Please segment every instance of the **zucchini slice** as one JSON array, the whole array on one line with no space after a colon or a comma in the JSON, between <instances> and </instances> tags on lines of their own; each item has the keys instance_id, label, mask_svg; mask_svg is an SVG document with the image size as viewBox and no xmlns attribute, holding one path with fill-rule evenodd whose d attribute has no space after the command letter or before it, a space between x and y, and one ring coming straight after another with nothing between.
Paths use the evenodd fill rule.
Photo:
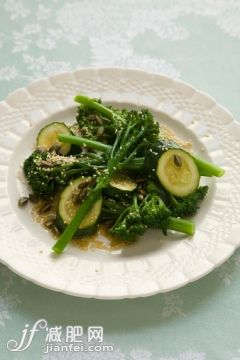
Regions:
<instances>
[{"instance_id":1,"label":"zucchini slice","mask_svg":"<svg viewBox=\"0 0 240 360\"><path fill-rule=\"evenodd\" d=\"M104 191L108 196L117 197L119 197L123 195L127 195L129 194L137 188L137 183L127 175L123 173L116 173L111 179L109 185Z\"/></svg>"},{"instance_id":2,"label":"zucchini slice","mask_svg":"<svg viewBox=\"0 0 240 360\"><path fill-rule=\"evenodd\" d=\"M181 149L169 149L163 153L160 157L158 161L156 173L159 180L162 185L173 195L180 197L184 197L190 194L195 191L199 184L200 177L197 166L194 160L190 154Z\"/></svg>"},{"instance_id":3,"label":"zucchini slice","mask_svg":"<svg viewBox=\"0 0 240 360\"><path fill-rule=\"evenodd\" d=\"M53 146L55 145L59 146L59 149L62 155L66 155L70 150L71 148L71 144L59 142L58 140L58 136L60 133L67 134L71 135L72 134L70 129L65 125L65 123L58 122L54 122L49 124L40 130L37 137L37 146L42 147L48 150Z\"/></svg>"},{"instance_id":4,"label":"zucchini slice","mask_svg":"<svg viewBox=\"0 0 240 360\"><path fill-rule=\"evenodd\" d=\"M131 192L135 190L137 186L137 183L128 176L122 173L117 173L111 178L110 183L111 186L119 190L124 191Z\"/></svg>"},{"instance_id":5,"label":"zucchini slice","mask_svg":"<svg viewBox=\"0 0 240 360\"><path fill-rule=\"evenodd\" d=\"M177 144L170 140L164 139L159 139L158 141L153 143L150 147L146 153L144 164L144 168L148 174L153 175L153 171L155 174L156 168L157 170L158 161L161 155L166 151L170 149L180 148Z\"/></svg>"},{"instance_id":6,"label":"zucchini slice","mask_svg":"<svg viewBox=\"0 0 240 360\"><path fill-rule=\"evenodd\" d=\"M77 179L72 181L71 181L61 194L60 197L58 208L57 225L60 231L63 231L70 222L76 213L80 205L80 204L76 202L76 197L84 190L91 180L91 177L81 177ZM100 215L102 206L102 197L100 197L95 203L92 208L82 221L74 237L80 237L92 234L97 231L97 221Z\"/></svg>"}]
</instances>

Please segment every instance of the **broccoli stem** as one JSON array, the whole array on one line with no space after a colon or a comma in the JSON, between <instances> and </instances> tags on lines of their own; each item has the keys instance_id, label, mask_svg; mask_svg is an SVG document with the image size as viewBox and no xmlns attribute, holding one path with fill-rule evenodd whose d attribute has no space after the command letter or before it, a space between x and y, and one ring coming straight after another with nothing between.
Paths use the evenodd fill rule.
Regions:
<instances>
[{"instance_id":1,"label":"broccoli stem","mask_svg":"<svg viewBox=\"0 0 240 360\"><path fill-rule=\"evenodd\" d=\"M193 158L198 168L199 172L201 176L214 176L219 177L223 176L225 172L224 169L223 169L216 165L212 163L211 163L192 155Z\"/></svg>"},{"instance_id":2,"label":"broccoli stem","mask_svg":"<svg viewBox=\"0 0 240 360\"><path fill-rule=\"evenodd\" d=\"M184 233L189 235L193 235L195 232L195 224L189 220L172 217L169 217L167 227L167 229L173 230L175 231Z\"/></svg>"},{"instance_id":3,"label":"broccoli stem","mask_svg":"<svg viewBox=\"0 0 240 360\"><path fill-rule=\"evenodd\" d=\"M86 96L80 95L76 95L74 99L74 101L84 105L88 107L92 108L98 111L102 114L106 116L111 119L114 117L114 112L110 109L99 103L93 99Z\"/></svg>"},{"instance_id":4,"label":"broccoli stem","mask_svg":"<svg viewBox=\"0 0 240 360\"><path fill-rule=\"evenodd\" d=\"M90 148L105 152L107 151L111 151L112 150L112 146L96 141L72 135L59 134L58 136L58 140L62 142L73 144L81 146L86 146ZM144 163L144 159L143 157L139 157L139 158L132 159L126 164L126 168L128 169L137 170L143 167Z\"/></svg>"},{"instance_id":5,"label":"broccoli stem","mask_svg":"<svg viewBox=\"0 0 240 360\"><path fill-rule=\"evenodd\" d=\"M102 151L111 151L112 147L111 145L104 144L100 142L72 135L59 134L58 139L59 141L77 145L82 146L84 145L90 148ZM200 176L204 176L209 177L214 176L219 177L224 176L225 170L216 165L192 155L193 158L198 168ZM140 169L144 164L144 158L138 158L130 160L126 167L130 169Z\"/></svg>"},{"instance_id":6,"label":"broccoli stem","mask_svg":"<svg viewBox=\"0 0 240 360\"><path fill-rule=\"evenodd\" d=\"M137 158L132 159L126 164L125 168L131 170L141 170L139 169L143 168L144 163L144 159L143 157L139 157Z\"/></svg>"},{"instance_id":7,"label":"broccoli stem","mask_svg":"<svg viewBox=\"0 0 240 360\"><path fill-rule=\"evenodd\" d=\"M112 147L110 145L104 144L103 143L85 138L80 137L72 135L59 134L58 136L58 140L62 142L67 143L73 144L81 146L87 146L87 147L101 151L110 151Z\"/></svg>"},{"instance_id":8,"label":"broccoli stem","mask_svg":"<svg viewBox=\"0 0 240 360\"><path fill-rule=\"evenodd\" d=\"M103 185L99 185L93 190L92 191L89 196L85 198L72 220L68 225L57 241L52 248L52 250L56 253L60 254L65 248L68 244L74 235L82 221L88 213L92 207L93 205L97 200L102 190Z\"/></svg>"},{"instance_id":9,"label":"broccoli stem","mask_svg":"<svg viewBox=\"0 0 240 360\"><path fill-rule=\"evenodd\" d=\"M199 174L200 176L209 177L215 176L219 177L223 176L223 175L225 171L221 168L215 165L198 158L196 156L192 156L198 168ZM129 162L126 166L127 169L136 170L137 170L141 169L144 165L144 157L138 157L140 158L135 158L130 161Z\"/></svg>"}]
</instances>

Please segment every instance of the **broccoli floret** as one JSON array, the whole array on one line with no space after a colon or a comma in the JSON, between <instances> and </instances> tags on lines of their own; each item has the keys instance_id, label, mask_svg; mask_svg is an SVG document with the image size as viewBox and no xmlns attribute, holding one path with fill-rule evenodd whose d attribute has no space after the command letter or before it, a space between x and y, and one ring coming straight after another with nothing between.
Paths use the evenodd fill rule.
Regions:
<instances>
[{"instance_id":1,"label":"broccoli floret","mask_svg":"<svg viewBox=\"0 0 240 360\"><path fill-rule=\"evenodd\" d=\"M149 228L158 228L162 230L165 235L167 234L167 230L173 230L179 232L185 233L193 236L195 229L195 224L188 220L186 220L176 216L165 204L161 198L158 193L150 193L143 201L141 207L141 213L144 224Z\"/></svg>"},{"instance_id":2,"label":"broccoli floret","mask_svg":"<svg viewBox=\"0 0 240 360\"><path fill-rule=\"evenodd\" d=\"M145 186L147 193L152 193L156 194L161 198L165 205L169 208L172 203L172 196L159 182L157 183L152 180L148 180Z\"/></svg>"},{"instance_id":3,"label":"broccoli floret","mask_svg":"<svg viewBox=\"0 0 240 360\"><path fill-rule=\"evenodd\" d=\"M41 196L46 195L51 195L55 190L55 186L54 181L51 175L51 170L48 168L41 165L43 160L47 162L48 152L44 152L40 153L40 152L35 151L24 161L23 170L28 182L32 188L33 192L37 195Z\"/></svg>"},{"instance_id":4,"label":"broccoli floret","mask_svg":"<svg viewBox=\"0 0 240 360\"><path fill-rule=\"evenodd\" d=\"M145 147L144 148L148 145L153 143L158 140L160 130L158 122L154 121L153 115L150 113L148 109L142 109L140 110L132 110L130 111L122 110L125 111L126 120L126 123L134 123L135 121L143 127L145 131L144 136L142 140L142 147Z\"/></svg>"},{"instance_id":5,"label":"broccoli floret","mask_svg":"<svg viewBox=\"0 0 240 360\"><path fill-rule=\"evenodd\" d=\"M150 193L142 202L138 203L137 194L134 195L132 204L123 211L118 218L113 226L109 231L113 235L127 241L135 241L138 236L144 234L147 229L154 228L161 229L165 235L168 229L192 235L195 228L193 223L188 220L186 220L174 217L170 209L168 209L158 194Z\"/></svg>"},{"instance_id":6,"label":"broccoli floret","mask_svg":"<svg viewBox=\"0 0 240 360\"><path fill-rule=\"evenodd\" d=\"M196 189L193 193L183 198L179 199L172 197L172 215L176 217L183 217L190 216L194 215L197 211L199 207L199 202L203 200L206 195L208 190L208 186L200 186L200 187Z\"/></svg>"},{"instance_id":7,"label":"broccoli floret","mask_svg":"<svg viewBox=\"0 0 240 360\"><path fill-rule=\"evenodd\" d=\"M171 214L171 212L166 206L162 199L155 193L149 193L143 201L141 205L141 213L143 220L144 224L149 228L159 228L166 232L168 221L168 219Z\"/></svg>"},{"instance_id":8,"label":"broccoli floret","mask_svg":"<svg viewBox=\"0 0 240 360\"><path fill-rule=\"evenodd\" d=\"M142 145L144 145L145 141L152 143L158 139L159 131L159 124L155 122L151 113L147 109L139 110L131 110L131 111L124 109L121 110L112 108L111 106L106 107L101 104L101 100L95 100L82 96L78 96L74 99L82 104L78 107L77 116L77 120L81 136L91 140L97 140L101 139L101 141L105 140L109 144L113 144L116 138L116 129L120 130L130 123L137 119L137 122L142 124L142 126L147 126L146 135Z\"/></svg>"},{"instance_id":9,"label":"broccoli floret","mask_svg":"<svg viewBox=\"0 0 240 360\"><path fill-rule=\"evenodd\" d=\"M91 175L93 172L94 166L97 166L100 160L93 160L86 157L66 156L62 156L58 155L54 152L50 152L46 151L40 152L36 150L24 161L23 170L29 184L36 195L40 196L48 196L54 194L57 190L66 186L70 180L78 176L85 175Z\"/></svg>"},{"instance_id":10,"label":"broccoli floret","mask_svg":"<svg viewBox=\"0 0 240 360\"><path fill-rule=\"evenodd\" d=\"M104 141L110 144L114 143L115 137L115 133L117 124L116 123L115 118L108 116L97 109L95 109L87 103L86 104L82 104L78 107L76 119L79 127L79 132L82 137L92 140L97 140ZM121 117L118 118L122 121L124 113L119 110L114 110L110 107L105 107L115 114L121 113ZM95 100L95 104L102 106L101 105L101 100Z\"/></svg>"},{"instance_id":11,"label":"broccoli floret","mask_svg":"<svg viewBox=\"0 0 240 360\"><path fill-rule=\"evenodd\" d=\"M112 235L127 241L135 241L138 235L143 235L147 228L147 226L143 223L141 214L140 209L136 195L134 195L132 205L127 208L122 212L113 226L109 231Z\"/></svg>"}]
</instances>

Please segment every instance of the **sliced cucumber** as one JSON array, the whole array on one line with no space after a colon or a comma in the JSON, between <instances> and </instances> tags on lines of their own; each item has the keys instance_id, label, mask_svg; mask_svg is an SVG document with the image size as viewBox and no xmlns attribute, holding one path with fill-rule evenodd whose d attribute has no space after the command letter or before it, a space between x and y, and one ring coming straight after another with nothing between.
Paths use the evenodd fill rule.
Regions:
<instances>
[{"instance_id":1,"label":"sliced cucumber","mask_svg":"<svg viewBox=\"0 0 240 360\"><path fill-rule=\"evenodd\" d=\"M191 155L183 150L179 149L169 149L163 153L160 157L158 161L156 173L159 180L162 185L172 194L178 197L184 197L195 191L199 184L200 176L196 165L194 160Z\"/></svg>"},{"instance_id":2,"label":"sliced cucumber","mask_svg":"<svg viewBox=\"0 0 240 360\"><path fill-rule=\"evenodd\" d=\"M110 186L109 186L103 191L109 196L117 197L130 194L133 191L137 188L137 183L127 175L123 173L117 173L111 178L110 182Z\"/></svg>"},{"instance_id":3,"label":"sliced cucumber","mask_svg":"<svg viewBox=\"0 0 240 360\"><path fill-rule=\"evenodd\" d=\"M77 179L72 181L71 181L61 194L58 208L57 225L60 231L63 231L68 224L69 224L79 208L80 204L75 201L77 196L85 189L92 177L81 177ZM100 197L95 203L92 208L82 221L74 237L79 237L92 234L96 232L97 228L97 221L99 217L101 212L102 202L102 197Z\"/></svg>"},{"instance_id":4,"label":"sliced cucumber","mask_svg":"<svg viewBox=\"0 0 240 360\"><path fill-rule=\"evenodd\" d=\"M58 135L62 133L71 135L72 134L70 129L63 123L59 122L53 122L42 128L38 134L37 139L37 146L42 147L48 150L55 145L60 147L59 148L59 152L60 151L62 155L66 155L70 150L71 148L71 144L59 142L58 139Z\"/></svg>"}]
</instances>

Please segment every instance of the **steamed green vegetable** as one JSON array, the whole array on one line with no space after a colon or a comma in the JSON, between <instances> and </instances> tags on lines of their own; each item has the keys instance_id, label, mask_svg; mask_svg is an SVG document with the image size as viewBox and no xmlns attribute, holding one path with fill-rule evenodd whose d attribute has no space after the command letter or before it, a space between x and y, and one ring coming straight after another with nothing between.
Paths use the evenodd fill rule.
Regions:
<instances>
[{"instance_id":1,"label":"steamed green vegetable","mask_svg":"<svg viewBox=\"0 0 240 360\"><path fill-rule=\"evenodd\" d=\"M42 148L47 151L53 147L54 147L59 150L57 151L63 155L64 155L68 154L71 149L71 145L67 143L63 143L59 142L58 137L59 133L67 134L71 134L71 133L70 129L66 126L66 124L59 122L55 122L48 125L41 129L37 136L37 146Z\"/></svg>"},{"instance_id":2,"label":"steamed green vegetable","mask_svg":"<svg viewBox=\"0 0 240 360\"><path fill-rule=\"evenodd\" d=\"M194 234L195 226L191 221L177 218L171 216L171 211L166 206L162 200L157 194L152 193L147 195L143 201L139 201L136 195L134 195L132 204L122 212L114 224L110 231L112 235L131 241L135 241L138 235L143 235L145 231L149 228L161 229L165 234L168 228L169 229L192 235Z\"/></svg>"},{"instance_id":3,"label":"steamed green vegetable","mask_svg":"<svg viewBox=\"0 0 240 360\"><path fill-rule=\"evenodd\" d=\"M197 211L208 190L208 186L199 186L202 176L222 176L225 171L216 165L201 159L183 149L175 142L161 136L161 128L147 109L137 110L115 109L87 96L77 95L74 100L79 104L76 121L69 129L64 123L51 123L41 130L38 136L37 144L41 145L25 160L23 169L32 191L40 198L53 197L59 196L56 217L56 226L61 234L52 249L57 253L61 253L73 237L78 237L96 232L99 224L106 224L111 234L120 239L130 242L135 241L139 235L143 235L148 228L159 229L165 234L171 230L193 236L195 229L194 223L185 217L194 215Z\"/></svg>"},{"instance_id":4,"label":"steamed green vegetable","mask_svg":"<svg viewBox=\"0 0 240 360\"><path fill-rule=\"evenodd\" d=\"M70 180L83 175L93 175L99 169L104 168L105 160L99 156L94 156L92 153L75 156L62 156L55 153L57 152L43 151L36 150L24 161L23 170L25 175L34 193L39 196L45 196L54 195L59 190L64 188L68 184Z\"/></svg>"},{"instance_id":5,"label":"steamed green vegetable","mask_svg":"<svg viewBox=\"0 0 240 360\"><path fill-rule=\"evenodd\" d=\"M196 214L197 211L199 207L200 203L204 198L206 195L208 190L208 186L199 186L194 192L183 198L179 198L179 199L172 197L172 205L171 207L173 216L180 217L192 216L192 215Z\"/></svg>"},{"instance_id":6,"label":"steamed green vegetable","mask_svg":"<svg viewBox=\"0 0 240 360\"><path fill-rule=\"evenodd\" d=\"M69 182L71 183L64 189L60 196L58 207L57 218L57 227L63 231L71 221L78 209L78 208L86 196L87 194L88 188L91 183L93 179L90 177L81 177ZM88 212L76 231L73 237L80 237L92 234L97 231L97 222L99 217L101 213L102 202L102 198L103 197L99 196L95 203L89 212Z\"/></svg>"},{"instance_id":7,"label":"steamed green vegetable","mask_svg":"<svg viewBox=\"0 0 240 360\"><path fill-rule=\"evenodd\" d=\"M163 187L167 189L171 194L180 197L184 197L190 194L196 190L199 184L200 176L196 165L193 159L190 154L181 149L169 149L164 152L159 159L157 165L156 173L159 180Z\"/></svg>"},{"instance_id":8,"label":"steamed green vegetable","mask_svg":"<svg viewBox=\"0 0 240 360\"><path fill-rule=\"evenodd\" d=\"M155 143L151 144L148 150L144 159L144 164L146 168L149 173L154 172L157 168L159 159L166 151L171 150L178 150L182 147L172 140L164 138L159 138ZM198 169L200 176L213 176L220 177L224 175L224 170L218 166L200 158L194 154L189 154L194 161Z\"/></svg>"},{"instance_id":9,"label":"steamed green vegetable","mask_svg":"<svg viewBox=\"0 0 240 360\"><path fill-rule=\"evenodd\" d=\"M132 178L125 174L121 172L120 172L113 175L109 182L109 186L104 190L104 193L111 197L117 197L119 198L125 196L132 196L132 194L137 187L137 184Z\"/></svg>"}]
</instances>

